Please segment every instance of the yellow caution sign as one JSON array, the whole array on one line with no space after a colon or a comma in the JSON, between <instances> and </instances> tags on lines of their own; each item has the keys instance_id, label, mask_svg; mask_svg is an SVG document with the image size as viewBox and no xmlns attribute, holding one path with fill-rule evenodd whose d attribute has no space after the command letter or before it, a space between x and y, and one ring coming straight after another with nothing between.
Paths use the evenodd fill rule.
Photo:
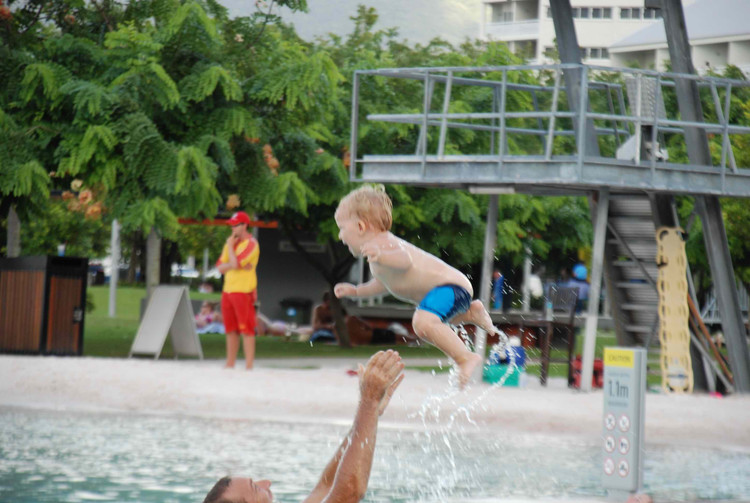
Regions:
<instances>
[{"instance_id":1,"label":"yellow caution sign","mask_svg":"<svg viewBox=\"0 0 750 503\"><path fill-rule=\"evenodd\" d=\"M628 368L634 368L634 358L632 350L624 349L620 349L605 347L604 350L604 365Z\"/></svg>"}]
</instances>

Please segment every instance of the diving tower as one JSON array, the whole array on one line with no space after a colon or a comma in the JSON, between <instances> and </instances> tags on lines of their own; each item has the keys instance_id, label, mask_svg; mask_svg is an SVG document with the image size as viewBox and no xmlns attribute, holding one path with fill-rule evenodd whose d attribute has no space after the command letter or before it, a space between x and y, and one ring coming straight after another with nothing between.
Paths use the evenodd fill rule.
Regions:
<instances>
[{"instance_id":1,"label":"diving tower","mask_svg":"<svg viewBox=\"0 0 750 503\"><path fill-rule=\"evenodd\" d=\"M750 359L737 299L718 197L750 198L750 166L739 165L732 145L750 135L750 127L732 122L742 104L736 96L750 85L748 81L696 75L691 67L686 35L682 41L670 40L674 72L582 65L568 1L551 2L561 64L482 67L401 68L356 71L353 83L350 177L352 181L463 189L491 195L490 210L498 194L576 195L589 196L594 232L590 303L587 321L582 386L590 388L600 284L604 276L619 345L650 347L658 343L657 245L654 231L660 226L680 226L673 196L694 195L704 232L734 377L733 390L750 393ZM377 124L403 128L413 150L400 152L361 150L358 144L360 126ZM368 116L359 114L363 90L372 93L372 79L397 81L398 88L416 96L412 111L392 111L368 100ZM713 386L713 379L723 378L703 345L694 337L692 348L696 381ZM663 9L667 33L679 32L678 21L682 13L679 0L649 0ZM481 297L486 301L492 256L492 222L488 219ZM473 140L459 153L452 140L460 135L471 135ZM670 158L669 151L687 153L681 159ZM707 138L715 138L711 153Z\"/></svg>"},{"instance_id":2,"label":"diving tower","mask_svg":"<svg viewBox=\"0 0 750 503\"><path fill-rule=\"evenodd\" d=\"M354 100L357 104L361 82L375 77L410 82L423 100L421 113L372 113L362 118L356 105L353 111L352 180L484 190L491 186L502 191L535 194L584 194L603 186L622 193L654 193L750 197L750 167L737 167L730 140L750 133L750 127L729 122L739 105L732 97L750 85L747 81L631 69L571 64L486 67L406 68L357 71L354 80ZM373 152L359 153L355 140L360 120L408 125L416 138L416 151L397 155ZM714 164L702 165L675 162L665 157L665 142L683 137L686 127L698 128L723 140ZM715 114L717 122L691 122L680 119L677 110L665 111L664 98L674 99L676 79L694 80L707 98L705 106ZM466 131L486 138L474 152L447 153L451 136ZM572 72L580 75L580 113L567 107L569 90L562 75ZM587 152L587 142L575 137L577 127L593 124L599 151ZM465 105L467 93L490 110L452 111ZM546 78L546 84L518 83L532 76ZM514 152L513 145L523 145L524 153Z\"/></svg>"}]
</instances>

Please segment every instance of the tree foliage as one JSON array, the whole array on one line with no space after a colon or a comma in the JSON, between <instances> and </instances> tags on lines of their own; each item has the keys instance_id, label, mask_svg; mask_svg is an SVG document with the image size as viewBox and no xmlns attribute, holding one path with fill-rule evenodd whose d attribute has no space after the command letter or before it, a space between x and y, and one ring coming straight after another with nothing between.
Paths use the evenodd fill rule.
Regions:
<instances>
[{"instance_id":1,"label":"tree foliage","mask_svg":"<svg viewBox=\"0 0 750 503\"><path fill-rule=\"evenodd\" d=\"M502 65L522 62L502 44L468 41L457 47L439 39L415 47L398 41L396 29L375 30L376 9L359 6L349 36L304 41L278 18L262 11L248 17L230 18L225 8L213 0L150 0L121 4L107 0L92 3L30 0L18 11L4 37L0 67L8 83L0 101L0 125L6 133L0 141L0 169L19 173L2 177L3 202L25 198L30 209L44 207L44 187L66 192L76 179L100 202L107 219L118 218L127 234L156 228L165 236L181 240L183 253L195 253L209 231L178 232L177 217L208 218L228 209L226 202L234 194L244 210L278 220L294 244L310 233L329 248L332 261L322 264L307 256L331 285L345 277L353 258L338 242L333 213L340 198L354 187L349 181L351 81L354 70L385 67ZM394 204L394 232L467 271L481 259L488 198L460 191L388 186ZM518 264L527 245L543 260L555 251L565 255L588 243L591 234L584 202L574 198L547 199L516 195L500 198L497 251L503 259ZM360 109L362 115L380 111L413 112L421 106L420 82L375 78L362 83ZM407 124L364 123L357 141L363 152L413 153L419 137ZM453 91L452 112L489 107L493 96L486 89L461 86ZM467 130L451 132L446 141L446 153L487 151L489 138ZM529 96L509 91L507 98L516 109L531 109ZM509 150L519 153L531 148L523 138L509 137ZM536 75L520 72L511 78L519 82L537 83ZM305 11L304 0L284 0L275 3ZM431 149L439 139L431 134L427 139ZM434 101L440 100L443 90L436 90Z\"/></svg>"}]
</instances>

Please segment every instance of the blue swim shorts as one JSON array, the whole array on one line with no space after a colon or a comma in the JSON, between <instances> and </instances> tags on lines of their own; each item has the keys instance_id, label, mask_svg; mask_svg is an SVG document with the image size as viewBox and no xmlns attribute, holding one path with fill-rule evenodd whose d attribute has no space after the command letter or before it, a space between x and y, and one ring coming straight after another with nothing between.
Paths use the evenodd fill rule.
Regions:
<instances>
[{"instance_id":1,"label":"blue swim shorts","mask_svg":"<svg viewBox=\"0 0 750 503\"><path fill-rule=\"evenodd\" d=\"M418 306L417 309L428 311L438 316L442 322L446 322L458 314L468 311L472 300L471 296L467 290L457 285L449 284L436 287L429 291Z\"/></svg>"}]
</instances>

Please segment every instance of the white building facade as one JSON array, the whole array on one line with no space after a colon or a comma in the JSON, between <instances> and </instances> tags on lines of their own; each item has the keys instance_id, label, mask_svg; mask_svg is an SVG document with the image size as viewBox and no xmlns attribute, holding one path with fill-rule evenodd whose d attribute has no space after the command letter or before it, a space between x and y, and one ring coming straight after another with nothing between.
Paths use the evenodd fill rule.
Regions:
<instances>
[{"instance_id":1,"label":"white building facade","mask_svg":"<svg viewBox=\"0 0 750 503\"><path fill-rule=\"evenodd\" d=\"M644 8L644 0L570 0L582 60L587 64L620 67L635 65L641 68L666 69L669 57L664 27L659 9ZM684 0L684 10L694 65L700 74L709 70L720 71L731 63L750 75L750 0ZM531 63L543 63L552 62L556 53L554 28L549 5L551 0L482 0L481 27L480 39L506 42L511 50Z\"/></svg>"},{"instance_id":2,"label":"white building facade","mask_svg":"<svg viewBox=\"0 0 750 503\"><path fill-rule=\"evenodd\" d=\"M533 63L551 62L556 51L555 42L555 33L550 8L550 0L482 0L481 39L507 42L511 50ZM576 31L583 61L595 65L612 65L609 48L615 42L639 30L660 20L660 11L643 7L643 0L571 0L571 4Z\"/></svg>"},{"instance_id":3,"label":"white building facade","mask_svg":"<svg viewBox=\"0 0 750 503\"><path fill-rule=\"evenodd\" d=\"M686 25L690 41L693 64L699 73L704 73L709 70L721 71L728 65L738 66L747 75L750 69L750 0L698 0L684 7ZM635 63L642 68L653 68L660 71L665 71L670 58L663 23L657 23L639 30L613 43L609 51L613 66L624 66Z\"/></svg>"}]
</instances>

